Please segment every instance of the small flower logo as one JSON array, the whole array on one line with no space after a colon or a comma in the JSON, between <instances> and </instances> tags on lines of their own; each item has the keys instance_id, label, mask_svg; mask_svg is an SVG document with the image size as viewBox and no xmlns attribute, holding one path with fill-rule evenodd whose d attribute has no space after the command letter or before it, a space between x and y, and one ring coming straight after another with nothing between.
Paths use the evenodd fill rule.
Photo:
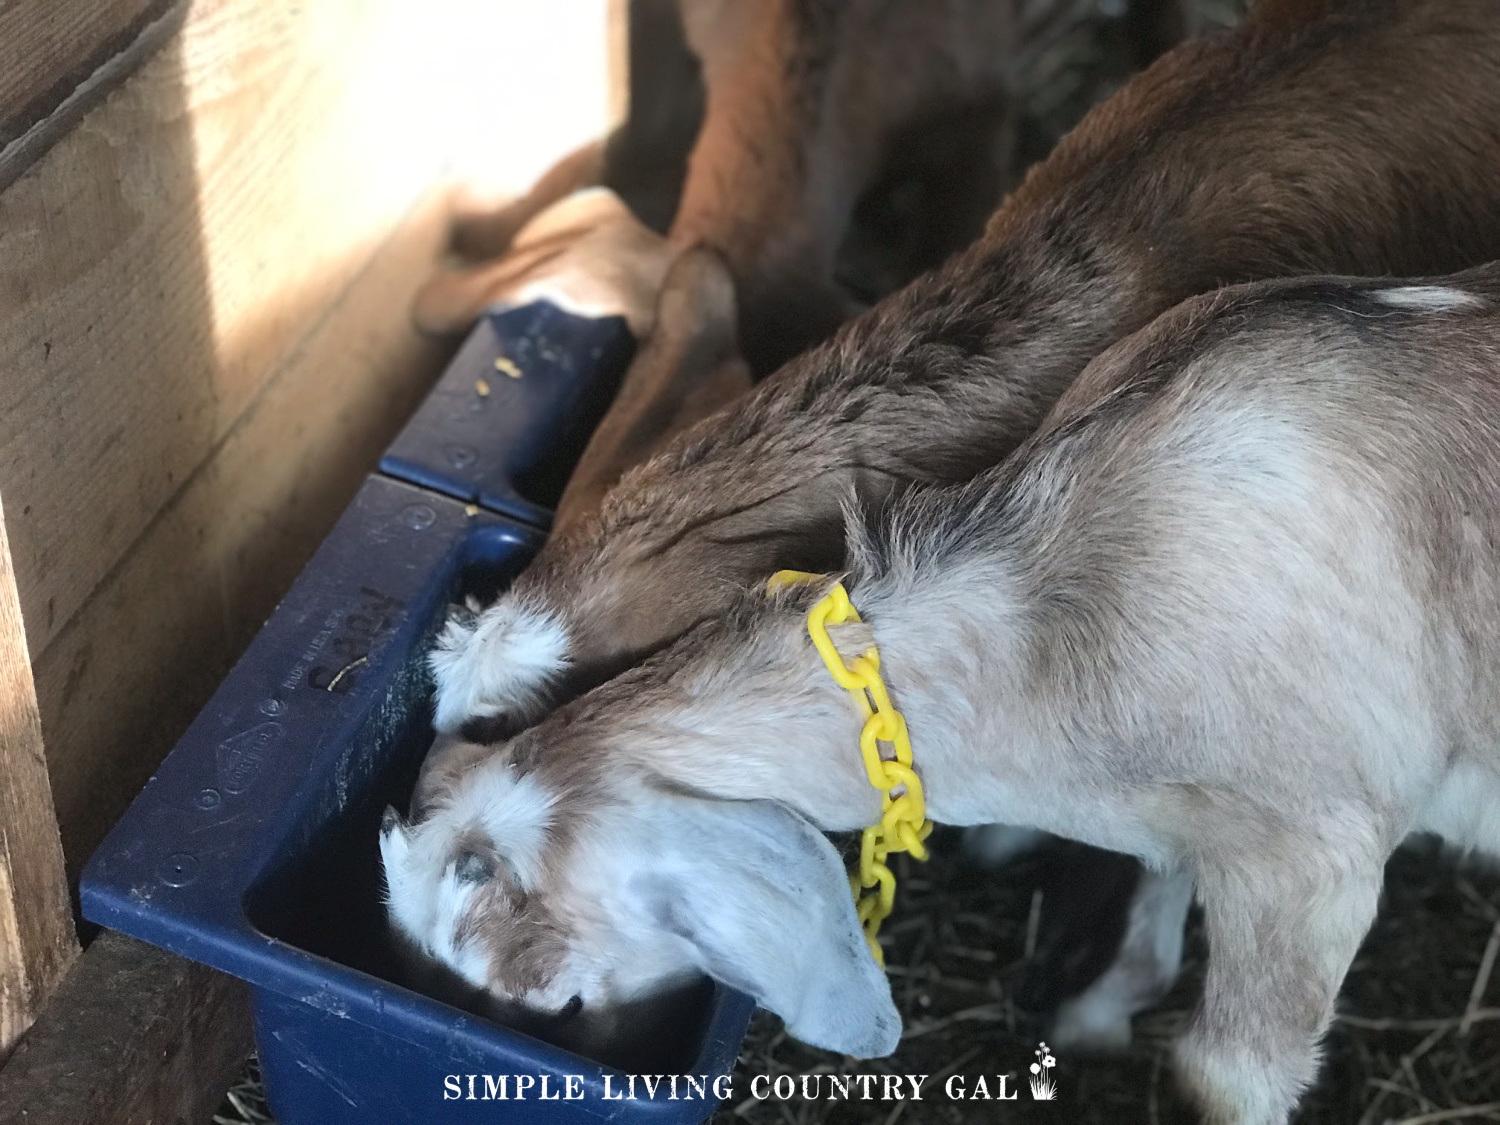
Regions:
<instances>
[{"instance_id":1,"label":"small flower logo","mask_svg":"<svg viewBox=\"0 0 1500 1125\"><path fill-rule=\"evenodd\" d=\"M1044 1041L1034 1053L1037 1061L1030 1065L1030 1088L1034 1101L1055 1100L1057 1092L1056 1082L1050 1071L1056 1066L1056 1061Z\"/></svg>"}]
</instances>

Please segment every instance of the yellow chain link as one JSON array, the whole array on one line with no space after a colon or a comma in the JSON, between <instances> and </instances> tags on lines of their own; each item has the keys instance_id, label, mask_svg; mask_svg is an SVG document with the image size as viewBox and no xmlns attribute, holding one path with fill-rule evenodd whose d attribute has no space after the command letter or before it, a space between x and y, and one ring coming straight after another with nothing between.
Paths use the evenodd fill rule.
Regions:
<instances>
[{"instance_id":1,"label":"yellow chain link","mask_svg":"<svg viewBox=\"0 0 1500 1125\"><path fill-rule=\"evenodd\" d=\"M879 650L873 645L851 662L845 662L828 635L827 626L862 620L841 583L836 583L807 616L807 631L834 680L853 695L866 719L860 737L860 750L870 783L882 793L882 818L863 832L858 872L849 877L857 909L872 955L883 968L884 960L877 934L884 919L892 912L896 879L884 860L892 853L907 852L920 862L929 858L923 842L934 828L926 816L922 785L912 766L912 752L905 720L892 703L879 671ZM825 575L783 569L771 577L766 585L768 596L790 586L825 580ZM890 744L894 758L882 757L881 743Z\"/></svg>"}]
</instances>

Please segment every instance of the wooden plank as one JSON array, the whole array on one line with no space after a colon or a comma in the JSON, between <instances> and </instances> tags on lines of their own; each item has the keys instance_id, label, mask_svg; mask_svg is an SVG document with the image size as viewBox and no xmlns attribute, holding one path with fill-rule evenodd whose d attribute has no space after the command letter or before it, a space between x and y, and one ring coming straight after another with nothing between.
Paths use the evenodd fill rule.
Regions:
<instances>
[{"instance_id":1,"label":"wooden plank","mask_svg":"<svg viewBox=\"0 0 1500 1125\"><path fill-rule=\"evenodd\" d=\"M0 1073L0 1125L198 1125L209 1120L233 1074L250 1050L247 992L242 982L117 934L104 933L80 957L41 1018Z\"/></svg>"},{"instance_id":2,"label":"wooden plank","mask_svg":"<svg viewBox=\"0 0 1500 1125\"><path fill-rule=\"evenodd\" d=\"M18 0L0 6L0 189L11 183L109 91L166 42L181 23L188 7L187 0Z\"/></svg>"},{"instance_id":3,"label":"wooden plank","mask_svg":"<svg viewBox=\"0 0 1500 1125\"><path fill-rule=\"evenodd\" d=\"M441 367L447 349L418 337L405 314L412 294L438 257L446 235L446 206L437 192L422 202L328 314L318 330L286 362L236 425L34 664L58 814L70 868L75 872L230 666L347 502Z\"/></svg>"},{"instance_id":4,"label":"wooden plank","mask_svg":"<svg viewBox=\"0 0 1500 1125\"><path fill-rule=\"evenodd\" d=\"M274 366L317 322L416 197L449 170L520 188L558 156L600 131L607 113L602 0L578 0L518 8L483 0L320 0L315 4L265 4L252 0L197 0L181 34L0 197L0 443L0 485L10 504L15 565L32 653L39 654L235 422ZM77 518L85 496L91 517Z\"/></svg>"},{"instance_id":5,"label":"wooden plank","mask_svg":"<svg viewBox=\"0 0 1500 1125\"><path fill-rule=\"evenodd\" d=\"M30 649L44 679L43 718L66 839L95 792L91 822L117 812L143 774L149 747L165 747L207 682L224 671L240 587L213 588L187 569L223 542L218 523L251 518L232 502L190 526L165 517L191 487L200 495L237 489L230 470L206 467L288 355L320 323L420 194L462 166L504 164L521 182L605 119L604 0L584 0L520 9L481 0L321 0L316 4L263 4L253 0L196 0L183 32L0 197L0 455L0 488L7 500L15 572ZM143 536L179 546L142 590L137 607L115 606L113 621L142 615L143 638L121 646L80 626L63 650L51 652L64 628L88 606L100 622L130 553L148 553ZM152 680L162 698L114 697L134 718L135 746L95 728L94 683L124 653L164 660L182 676ZM181 628L175 648L145 617L162 605ZM300 463L268 444L252 475ZM371 314L405 325L405 296ZM496 126L503 90L516 110ZM303 425L298 441L317 446L321 437ZM348 452L336 440L325 444L330 458ZM310 414L334 426L337 411Z\"/></svg>"},{"instance_id":6,"label":"wooden plank","mask_svg":"<svg viewBox=\"0 0 1500 1125\"><path fill-rule=\"evenodd\" d=\"M45 758L35 692L4 525L4 512L0 509L0 1062L28 1028L78 952Z\"/></svg>"}]
</instances>

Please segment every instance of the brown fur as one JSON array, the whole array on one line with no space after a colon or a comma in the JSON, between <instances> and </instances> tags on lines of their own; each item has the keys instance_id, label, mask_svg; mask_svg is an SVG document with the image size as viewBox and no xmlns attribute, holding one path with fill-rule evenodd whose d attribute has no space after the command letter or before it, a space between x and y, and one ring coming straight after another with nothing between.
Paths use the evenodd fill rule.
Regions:
<instances>
[{"instance_id":1,"label":"brown fur","mask_svg":"<svg viewBox=\"0 0 1500 1125\"><path fill-rule=\"evenodd\" d=\"M740 296L740 332L748 361L759 375L829 334L858 307L833 281L835 261L860 195L896 162L939 182L952 176L952 160L928 167L906 131L920 123L923 132L958 135L965 160L960 190L944 192L948 205L928 230L927 263L969 242L1002 190L1014 123L1009 113L1009 75L1019 38L1016 0L914 0L868 4L845 0L766 0L749 4L696 0L678 5L650 0L632 11L632 111L622 133L568 155L521 200L496 212L465 217L456 231L457 245L484 258L501 254L520 227L573 189L600 182L616 188L648 219L670 217L670 237L676 246L706 245L723 255ZM460 330L482 310L492 268L484 264L433 284L473 295L465 305L422 299L423 325L431 330ZM647 164L681 175L681 197L663 206L661 176L640 175ZM703 95L697 96L694 56L701 66Z\"/></svg>"},{"instance_id":2,"label":"brown fur","mask_svg":"<svg viewBox=\"0 0 1500 1125\"><path fill-rule=\"evenodd\" d=\"M533 989L545 986L556 973L567 948L568 930L547 904L561 897L556 886L543 885L532 895L522 890L503 874L498 874L475 891L469 908L455 929L455 943L477 942L488 956L492 977L502 995L521 996Z\"/></svg>"},{"instance_id":3,"label":"brown fur","mask_svg":"<svg viewBox=\"0 0 1500 1125\"><path fill-rule=\"evenodd\" d=\"M604 495L628 468L647 459L656 448L751 388L750 369L739 353L735 326L737 321L733 283L720 256L705 248L693 248L680 255L669 269L661 288L654 325L625 375L611 408L592 436L557 507L553 528L558 532L598 511Z\"/></svg>"},{"instance_id":4,"label":"brown fur","mask_svg":"<svg viewBox=\"0 0 1500 1125\"><path fill-rule=\"evenodd\" d=\"M769 0L754 4L689 4L683 8L688 40L703 60L708 107L694 148L672 236L683 243L712 245L724 255L739 293L743 347L752 367L762 373L831 333L855 308L833 281L834 262L861 190L873 182L888 156L892 135L913 121L974 104L991 104L986 141L974 147L992 151L991 184L972 193L994 200L1012 123L1004 105L1009 65L1018 42L1015 3L974 0L869 5L839 0Z\"/></svg>"},{"instance_id":5,"label":"brown fur","mask_svg":"<svg viewBox=\"0 0 1500 1125\"><path fill-rule=\"evenodd\" d=\"M1056 0L1030 9L1031 23L1019 28L1017 0L948 0L867 4L838 0L768 0L751 4L683 2L679 22L672 0L642 0L631 11L632 112L621 132L567 156L514 205L460 220L455 241L468 255L499 260L436 275L419 291L414 310L418 325L433 332L462 331L489 305L554 272L576 275L579 261L595 260L606 289L617 274L627 283L619 295L643 348L559 507L559 526L595 509L605 489L681 429L749 388L752 373L765 374L786 358L824 338L859 307L834 281L835 258L855 227L853 250L867 285L885 293L974 239L1008 177L1012 122L1008 87L1019 47L1035 52L1098 0ZM522 228L580 185L608 183L648 220L660 209L661 175L643 176L646 164L685 176L669 242L645 246L638 230L573 230L574 248L512 245ZM702 247L720 256L730 292L699 305L664 290L659 298L668 322L657 331L637 305L657 303L637 285L649 271L620 269L611 252L667 261L682 247ZM862 194L909 196L916 185L929 205L875 237L858 225L854 209ZM1180 0L1137 0L1130 9L1144 55L1154 56L1181 25L1171 17ZM696 66L683 64L690 49L701 60L708 106L695 96Z\"/></svg>"},{"instance_id":6,"label":"brown fur","mask_svg":"<svg viewBox=\"0 0 1500 1125\"><path fill-rule=\"evenodd\" d=\"M1251 24L1231 36L1183 45L1093 113L998 211L982 241L950 265L907 288L622 479L599 515L554 538L516 587L553 604L570 627L577 684L596 682L720 609L733 591L779 567L837 565L839 504L852 490L870 502L909 482L960 480L1001 459L1028 434L1093 354L1184 297L1229 282L1302 272L1432 275L1500 254L1500 29L1489 0L1368 0L1334 16L1288 30Z\"/></svg>"}]
</instances>

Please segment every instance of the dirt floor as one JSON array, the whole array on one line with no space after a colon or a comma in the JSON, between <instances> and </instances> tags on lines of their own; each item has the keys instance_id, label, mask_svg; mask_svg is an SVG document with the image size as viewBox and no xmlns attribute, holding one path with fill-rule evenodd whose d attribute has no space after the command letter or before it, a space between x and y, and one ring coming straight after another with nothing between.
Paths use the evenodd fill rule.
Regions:
<instances>
[{"instance_id":1,"label":"dirt floor","mask_svg":"<svg viewBox=\"0 0 1500 1125\"><path fill-rule=\"evenodd\" d=\"M1120 1056L1086 1058L1055 1051L1058 1098L1053 1102L1032 1102L1024 1080L1045 1029L1015 1005L1015 988L1024 967L1040 859L1021 860L998 875L978 876L952 857L952 849L923 868L909 865L887 933L896 939L887 962L907 1030L899 1051L887 1060L853 1062L788 1040L774 1017L758 1016L742 1053L735 1081L736 1098L719 1111L711 1125L850 1125L867 1122L912 1125L987 1125L992 1122L1082 1125L1187 1125L1198 1120L1174 1091L1167 1052L1172 1037L1185 1026L1200 990L1206 948L1195 918L1190 930L1183 980L1162 1005L1136 1019L1134 1045ZM1389 864L1383 909L1346 981L1320 1081L1294 1119L1297 1125L1426 1125L1439 1122L1500 1121L1500 981L1487 990L1500 936L1500 872L1470 869L1421 840L1403 849ZM749 1094L754 1075L845 1073L929 1074L922 1103L760 1100ZM966 1093L984 1076L990 1093L1006 1072L1021 1096L1013 1102L950 1101L941 1089L948 1075L961 1075Z\"/></svg>"},{"instance_id":2,"label":"dirt floor","mask_svg":"<svg viewBox=\"0 0 1500 1125\"><path fill-rule=\"evenodd\" d=\"M951 1100L942 1094L946 1079L959 1075L967 1092L982 1078L993 1095L999 1074L1010 1074L1008 1090L1017 1090L1046 1031L1017 1005L1016 990L1027 960L1043 857L1024 858L997 875L979 875L958 862L951 846L925 867L906 869L895 914L884 932L895 940L888 954L890 976L908 1029L900 1050L891 1059L857 1063L789 1041L775 1017L758 1016L742 1051L731 1100L713 1117L713 1125L819 1125L1029 1122L1074 1125L1169 1125L1196 1120L1176 1095L1168 1067L1167 1044L1186 1023L1201 986L1205 946L1194 922L1182 981L1163 1004L1136 1020L1134 1046L1117 1057L1057 1057L1057 1101L1033 1102L1023 1082L1016 1101ZM1320 1081L1295 1119L1298 1125L1436 1125L1448 1122L1500 1121L1500 983L1489 987L1500 939L1500 874L1466 866L1430 844L1417 842L1391 860L1382 914L1347 978ZM1034 157L1128 76L1118 21L1086 21L1028 67L1022 152ZM755 1075L928 1074L922 1102L757 1099L748 1092ZM253 1060L214 1120L219 1125L266 1125L271 1122ZM1233 21L1238 0L1196 0L1208 26Z\"/></svg>"}]
</instances>

